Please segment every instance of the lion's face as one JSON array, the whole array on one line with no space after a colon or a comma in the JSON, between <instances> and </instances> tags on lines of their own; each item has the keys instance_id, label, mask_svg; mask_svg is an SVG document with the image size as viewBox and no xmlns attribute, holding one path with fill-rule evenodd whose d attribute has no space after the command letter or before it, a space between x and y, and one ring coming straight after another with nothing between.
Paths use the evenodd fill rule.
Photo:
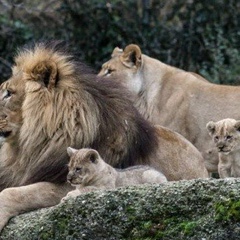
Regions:
<instances>
[{"instance_id":1,"label":"lion's face","mask_svg":"<svg viewBox=\"0 0 240 240\"><path fill-rule=\"evenodd\" d=\"M60 54L53 52L53 50L45 48L40 44L35 46L35 47L32 51L24 50L17 55L14 60L15 64L12 69L12 77L2 84L0 90L0 104L5 106L13 111L17 110L22 107L22 105L28 93L35 93L44 90L50 91L55 88L58 80L58 77L64 74L69 75L72 73L72 67L66 64L64 60L66 60ZM62 70L62 72L58 71L58 68ZM65 57L67 60L68 56Z\"/></svg>"},{"instance_id":2,"label":"lion's face","mask_svg":"<svg viewBox=\"0 0 240 240\"><path fill-rule=\"evenodd\" d=\"M0 145L1 145L5 142L9 142L14 141L14 139L18 134L21 124L22 116L21 111L12 111L5 107L1 105L0 106Z\"/></svg>"},{"instance_id":3,"label":"lion's face","mask_svg":"<svg viewBox=\"0 0 240 240\"><path fill-rule=\"evenodd\" d=\"M21 113L19 112L10 111L10 110L4 107L0 106L0 145L1 145L5 142L9 142L13 140L16 135L17 135L21 125Z\"/></svg>"},{"instance_id":4,"label":"lion's face","mask_svg":"<svg viewBox=\"0 0 240 240\"><path fill-rule=\"evenodd\" d=\"M67 180L70 184L74 186L77 185L88 185L93 179L95 175L98 171L98 166L97 168L98 163L98 159L99 155L98 154L95 150L89 149L83 149L77 150L69 147L67 150L70 157L70 161L68 165L69 171L68 175L67 176Z\"/></svg>"},{"instance_id":5,"label":"lion's face","mask_svg":"<svg viewBox=\"0 0 240 240\"><path fill-rule=\"evenodd\" d=\"M141 67L142 62L141 55L141 51L139 47L136 45L133 44L129 45L123 50L117 47L113 50L111 59L102 65L102 67L98 75L104 77L110 77L118 81L129 90L134 93L139 93L141 89L142 85L142 78L140 74L139 70Z\"/></svg>"},{"instance_id":6,"label":"lion's face","mask_svg":"<svg viewBox=\"0 0 240 240\"><path fill-rule=\"evenodd\" d=\"M213 140L217 148L219 153L228 154L233 151L240 149L240 121L236 121L235 119L224 119L222 120L217 122L213 122L211 121L207 124L207 128L209 132L209 133Z\"/></svg>"},{"instance_id":7,"label":"lion's face","mask_svg":"<svg viewBox=\"0 0 240 240\"><path fill-rule=\"evenodd\" d=\"M7 116L2 110L1 108L0 111L0 146L2 146L4 142L5 142L7 138L11 133L11 129L9 129L8 125Z\"/></svg>"},{"instance_id":8,"label":"lion's face","mask_svg":"<svg viewBox=\"0 0 240 240\"><path fill-rule=\"evenodd\" d=\"M12 111L18 111L21 107L24 99L25 91L25 84L23 81L23 73L20 71L16 72L15 73L13 69L13 74L11 78L2 84L0 88L0 103L3 107L4 106Z\"/></svg>"}]
</instances>

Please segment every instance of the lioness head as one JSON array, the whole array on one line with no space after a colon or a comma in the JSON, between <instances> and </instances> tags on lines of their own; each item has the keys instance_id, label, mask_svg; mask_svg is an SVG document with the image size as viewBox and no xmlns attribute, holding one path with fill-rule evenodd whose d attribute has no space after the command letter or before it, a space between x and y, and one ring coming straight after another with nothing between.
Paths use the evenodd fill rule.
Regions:
<instances>
[{"instance_id":1,"label":"lioness head","mask_svg":"<svg viewBox=\"0 0 240 240\"><path fill-rule=\"evenodd\" d=\"M141 68L142 64L142 55L141 50L138 46L134 44L130 44L123 50L117 47L113 50L110 60L103 64L101 70L98 75L107 77L110 76L114 77L117 81L121 81L122 84L128 89L133 92L138 93L141 89L142 82L140 72L138 75L138 70Z\"/></svg>"},{"instance_id":2,"label":"lioness head","mask_svg":"<svg viewBox=\"0 0 240 240\"><path fill-rule=\"evenodd\" d=\"M220 121L216 122L211 121L206 125L207 129L215 144L215 145L220 153L227 154L235 150L236 150L240 149L240 121L233 119L227 118L229 119L224 119Z\"/></svg>"},{"instance_id":3,"label":"lioness head","mask_svg":"<svg viewBox=\"0 0 240 240\"><path fill-rule=\"evenodd\" d=\"M97 151L96 150L84 148L79 150L69 147L67 149L68 154L70 157L70 161L68 165L69 171L68 175L67 176L67 181L72 185L82 185L84 186L90 184L92 180L94 180L95 173L99 172L98 163L100 157Z\"/></svg>"}]
</instances>

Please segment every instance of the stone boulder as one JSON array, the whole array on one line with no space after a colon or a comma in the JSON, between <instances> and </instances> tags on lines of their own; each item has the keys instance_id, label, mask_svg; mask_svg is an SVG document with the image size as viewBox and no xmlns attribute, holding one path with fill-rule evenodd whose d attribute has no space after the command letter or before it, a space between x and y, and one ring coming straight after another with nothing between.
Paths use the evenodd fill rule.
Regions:
<instances>
[{"instance_id":1,"label":"stone boulder","mask_svg":"<svg viewBox=\"0 0 240 240\"><path fill-rule=\"evenodd\" d=\"M116 190L106 191L99 191L86 194L80 196L75 199L71 199L54 207L34 211L20 215L12 219L2 232L0 239L19 240L25 240L44 239L48 240L55 239L59 240L64 239L108 240L129 239L154 239L179 240L183 239L212 240L223 240L240 239L240 179L229 178L224 180L211 179L207 180L198 180L171 182L160 185L144 185L133 187L121 188Z\"/></svg>"}]
</instances>

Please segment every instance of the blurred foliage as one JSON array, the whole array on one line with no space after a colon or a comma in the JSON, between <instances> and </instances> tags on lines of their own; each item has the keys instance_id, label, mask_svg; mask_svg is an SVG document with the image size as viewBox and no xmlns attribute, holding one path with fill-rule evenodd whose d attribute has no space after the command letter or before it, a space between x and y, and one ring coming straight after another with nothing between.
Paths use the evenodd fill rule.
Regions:
<instances>
[{"instance_id":1,"label":"blurred foliage","mask_svg":"<svg viewBox=\"0 0 240 240\"><path fill-rule=\"evenodd\" d=\"M224 84L240 84L240 2L236 0L132 0L125 1L117 0L51 0L47 1L33 0L0 0L0 68L1 80L6 79L11 71L10 66L16 49L26 43L43 39L62 39L69 43L71 48L76 51L80 58L98 71L102 63L109 59L112 51L117 46L123 48L128 44L135 43L141 47L143 53L169 64L183 69L199 73L212 82Z\"/></svg>"}]
</instances>

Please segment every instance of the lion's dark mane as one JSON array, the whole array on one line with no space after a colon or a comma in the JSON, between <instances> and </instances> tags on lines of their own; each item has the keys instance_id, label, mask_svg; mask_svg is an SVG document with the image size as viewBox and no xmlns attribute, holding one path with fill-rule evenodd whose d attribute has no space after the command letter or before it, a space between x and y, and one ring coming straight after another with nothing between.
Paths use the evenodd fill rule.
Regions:
<instances>
[{"instance_id":1,"label":"lion's dark mane","mask_svg":"<svg viewBox=\"0 0 240 240\"><path fill-rule=\"evenodd\" d=\"M155 128L141 116L132 104L131 95L129 92L115 81L108 80L99 78L92 70L81 62L64 48L62 42L52 42L48 43L40 43L41 47L48 49L53 52L57 52L61 55L67 55L69 63L73 66L75 79L74 84L84 90L94 99L95 105L100 113L99 127L95 139L87 146L82 146L77 143L71 146L77 148L89 147L97 150L103 158L107 160L109 164L119 168L124 168L139 164L148 164L148 157L154 151L157 146L157 137L155 133ZM37 165L32 171L28 178L24 180L23 185L41 181L46 181L60 183L66 181L68 157L66 150L68 146L68 140L62 139L62 144L60 148L53 149L48 156L48 161L45 161L43 165ZM111 154L108 154L105 144L106 139L113 137L112 132L127 139L127 145L122 147L126 149L126 153L115 151L116 145L112 145ZM58 85L61 80L61 76L57 75L56 88L58 88ZM28 47L23 50L32 52L35 47ZM121 156L118 161L114 161L115 155ZM48 149L48 142L43 147ZM126 124L130 126L126 132ZM77 125L74 131L79 131ZM65 99L69 97L66 92Z\"/></svg>"}]
</instances>

